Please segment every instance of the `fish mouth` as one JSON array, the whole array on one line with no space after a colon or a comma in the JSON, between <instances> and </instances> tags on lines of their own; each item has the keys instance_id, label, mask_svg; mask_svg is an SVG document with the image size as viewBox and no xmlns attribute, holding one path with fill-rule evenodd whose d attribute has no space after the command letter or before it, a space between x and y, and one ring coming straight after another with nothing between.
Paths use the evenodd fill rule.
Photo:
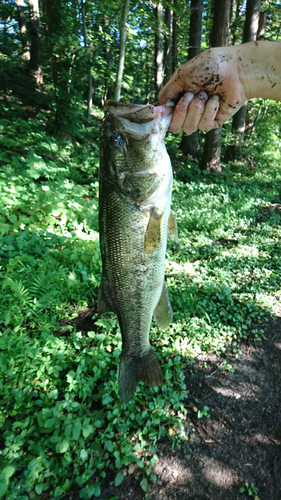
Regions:
<instances>
[{"instance_id":1,"label":"fish mouth","mask_svg":"<svg viewBox=\"0 0 281 500\"><path fill-rule=\"evenodd\" d=\"M155 106L151 104L142 105L121 103L114 101L107 101L104 112L112 114L116 118L120 120L128 133L135 136L140 135L142 139L145 132L146 135L151 134L158 134L163 139L170 124L175 103L171 101L161 106Z\"/></svg>"},{"instance_id":2,"label":"fish mouth","mask_svg":"<svg viewBox=\"0 0 281 500\"><path fill-rule=\"evenodd\" d=\"M108 101L106 104L106 111L112 113L115 117L120 118L126 119L134 123L146 123L151 121L155 119L156 115L156 110L155 112L156 107L150 104L144 105L129 104L112 101Z\"/></svg>"}]
</instances>

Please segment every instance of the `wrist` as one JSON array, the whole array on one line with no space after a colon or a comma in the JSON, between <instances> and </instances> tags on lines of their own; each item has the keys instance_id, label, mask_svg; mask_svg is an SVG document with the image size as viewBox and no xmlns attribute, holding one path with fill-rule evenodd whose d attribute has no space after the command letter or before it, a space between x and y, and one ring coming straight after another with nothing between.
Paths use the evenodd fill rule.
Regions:
<instances>
[{"instance_id":1,"label":"wrist","mask_svg":"<svg viewBox=\"0 0 281 500\"><path fill-rule=\"evenodd\" d=\"M281 70L281 42L259 41L257 42L250 42L236 47L236 58L239 77L247 99L257 97L280 100Z\"/></svg>"}]
</instances>

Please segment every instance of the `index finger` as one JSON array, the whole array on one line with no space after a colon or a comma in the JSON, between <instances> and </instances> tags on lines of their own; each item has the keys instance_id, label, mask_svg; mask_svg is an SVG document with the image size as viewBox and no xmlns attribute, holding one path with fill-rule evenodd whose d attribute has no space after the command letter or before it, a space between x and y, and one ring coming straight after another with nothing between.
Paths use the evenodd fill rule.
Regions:
<instances>
[{"instance_id":1,"label":"index finger","mask_svg":"<svg viewBox=\"0 0 281 500\"><path fill-rule=\"evenodd\" d=\"M172 77L166 84L160 92L158 97L160 105L164 104L169 100L174 100L179 98L182 94L184 90L183 84L178 77L178 81L175 81L175 77Z\"/></svg>"}]
</instances>

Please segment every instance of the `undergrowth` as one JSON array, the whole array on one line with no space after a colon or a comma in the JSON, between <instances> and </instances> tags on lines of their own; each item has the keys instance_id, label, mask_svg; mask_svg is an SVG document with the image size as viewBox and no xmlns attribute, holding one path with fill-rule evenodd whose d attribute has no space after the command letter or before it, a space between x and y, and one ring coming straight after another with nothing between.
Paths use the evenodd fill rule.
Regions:
<instances>
[{"instance_id":1,"label":"undergrowth","mask_svg":"<svg viewBox=\"0 0 281 500\"><path fill-rule=\"evenodd\" d=\"M115 315L93 316L93 331L76 331L74 320L79 311L96 305L101 272L97 217L98 203L98 119L80 132L81 140L72 144L60 142L47 134L44 112L36 118L0 119L1 162L0 185L1 276L0 391L0 496L12 500L36 499L46 492L53 499L66 498L70 491L79 493L81 500L100 496L102 480L110 473L117 486L121 484L132 462L138 468L142 489L147 492L150 481L157 480L151 469L157 458L157 442L164 437L171 439L171 447L190 437L186 419L185 401L188 396L184 371L198 353L212 350L222 354L231 341L234 345L241 339L251 337L258 340L264 337L262 325L272 312L281 286L281 245L280 212L276 208L280 200L280 154L276 150L271 161L268 154L260 155L254 166L243 163L223 167L223 175L216 177L202 173L185 158L181 157L169 137L168 142L176 169L173 198L173 208L179 227L179 245L169 242L166 263L167 285L174 311L173 322L166 331L161 331L152 324L151 340L163 368L164 384L158 388L149 388L140 383L132 402L122 406L118 397L118 369L121 350L121 335Z\"/></svg>"}]
</instances>

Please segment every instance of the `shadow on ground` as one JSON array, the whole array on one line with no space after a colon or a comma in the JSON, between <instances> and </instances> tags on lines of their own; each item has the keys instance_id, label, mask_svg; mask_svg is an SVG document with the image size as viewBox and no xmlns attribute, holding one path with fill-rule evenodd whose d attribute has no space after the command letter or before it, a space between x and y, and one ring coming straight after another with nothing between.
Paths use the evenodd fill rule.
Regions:
<instances>
[{"instance_id":1,"label":"shadow on ground","mask_svg":"<svg viewBox=\"0 0 281 500\"><path fill-rule=\"evenodd\" d=\"M159 451L161 457L155 468L158 478L157 484L150 493L149 499L236 500L249 498L248 494L240 494L238 489L247 483L257 489L257 497L261 500L279 500L281 495L281 338L281 309L267 327L267 340L240 344L239 358L229 354L226 361L233 367L234 373L220 369L221 360L212 355L205 355L198 358L193 370L186 373L186 382L190 392L188 403L189 414L186 422L190 438L180 451L172 452L168 444L163 444ZM193 409L198 403L202 406L209 406L210 418L203 417L199 421Z\"/></svg>"},{"instance_id":2,"label":"shadow on ground","mask_svg":"<svg viewBox=\"0 0 281 500\"><path fill-rule=\"evenodd\" d=\"M237 359L234 354L227 355L227 362L235 371L222 370L222 359L213 354L199 356L194 366L186 371L186 385L190 392L186 405L187 410L186 427L188 439L181 449L172 450L170 441L159 442L157 452L159 459L154 468L157 478L156 485L151 485L146 497L140 487L138 478L128 474L119 488L114 488L112 481L107 477L102 488L102 499L139 500L146 498L150 500L245 500L250 497L259 500L281 500L281 328L281 308L276 313L275 318L268 323L266 329L266 340L259 342L243 342L237 347L241 350ZM201 408L209 406L210 418L205 417L198 419L194 406ZM249 491L241 494L239 490L246 482L256 495L249 496Z\"/></svg>"}]
</instances>

